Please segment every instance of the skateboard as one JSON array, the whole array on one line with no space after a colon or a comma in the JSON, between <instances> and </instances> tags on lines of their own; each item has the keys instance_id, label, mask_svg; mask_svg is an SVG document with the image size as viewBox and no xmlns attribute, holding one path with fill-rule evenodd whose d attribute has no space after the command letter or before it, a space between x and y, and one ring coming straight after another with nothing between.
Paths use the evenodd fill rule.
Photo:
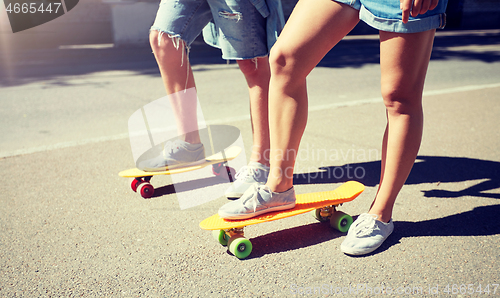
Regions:
<instances>
[{"instance_id":1,"label":"skateboard","mask_svg":"<svg viewBox=\"0 0 500 298\"><path fill-rule=\"evenodd\" d=\"M231 169L225 166L226 162L234 159L239 155L242 150L240 147L234 146L205 158L206 159L193 165L189 165L185 167L181 167L169 170L166 167L164 171L148 172L136 168L120 171L119 176L129 178L134 178L131 183L132 190L139 193L144 198L151 198L154 193L154 188L151 184L150 181L153 176L160 175L170 175L188 172L200 169L210 165L212 165L212 171L214 175L221 176L226 171L229 175Z\"/></svg>"},{"instance_id":2,"label":"skateboard","mask_svg":"<svg viewBox=\"0 0 500 298\"><path fill-rule=\"evenodd\" d=\"M364 185L358 182L350 181L331 191L327 191L296 195L296 204L294 208L282 211L278 211L272 212L248 219L240 220L227 220L222 218L217 214L205 219L200 223L200 227L205 230L212 230L213 237L222 245L228 247L229 251L239 259L243 259L249 256L252 250L252 243L244 237L243 229L247 226L281 219L313 211L312 212L313 216L318 220L322 222L329 221L331 226L341 232L347 232L353 221L352 217L345 213L337 210L337 207L345 203L353 200L364 191Z\"/></svg>"}]
</instances>

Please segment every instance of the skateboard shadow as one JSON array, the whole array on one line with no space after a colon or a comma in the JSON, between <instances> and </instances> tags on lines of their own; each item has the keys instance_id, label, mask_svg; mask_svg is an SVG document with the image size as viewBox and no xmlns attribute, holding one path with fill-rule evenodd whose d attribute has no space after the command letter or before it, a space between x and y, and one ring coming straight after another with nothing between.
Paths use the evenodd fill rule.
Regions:
<instances>
[{"instance_id":1,"label":"skateboard shadow","mask_svg":"<svg viewBox=\"0 0 500 298\"><path fill-rule=\"evenodd\" d=\"M207 187L210 187L221 184L228 183L229 180L218 177L209 177L200 179L175 183L155 188L154 195L150 198L156 198L172 194L180 193L192 190L199 189Z\"/></svg>"},{"instance_id":2,"label":"skateboard shadow","mask_svg":"<svg viewBox=\"0 0 500 298\"><path fill-rule=\"evenodd\" d=\"M415 164L405 184L412 185L426 183L444 183L461 182L477 180L483 180L476 183L473 182L471 186L459 191L455 191L443 189L442 185L437 189L423 191L425 197L446 198L453 198L465 196L470 196L500 199L500 191L493 193L488 191L500 188L500 162L467 158L453 157L427 156L418 156ZM379 182L381 161L348 164L341 166L335 166L321 167L319 172L309 173L294 174L294 185L307 184L342 183L351 180L357 181L362 183L366 186L375 187Z\"/></svg>"},{"instance_id":3,"label":"skateboard shadow","mask_svg":"<svg viewBox=\"0 0 500 298\"><path fill-rule=\"evenodd\" d=\"M456 236L488 236L500 234L500 223L497 218L500 213L500 205L493 205L489 206L483 206L474 208L473 210L441 218L416 222L398 221L394 223L395 229L392 235L376 250L369 254L356 257L365 257L380 253L387 250L391 247L400 243L401 239L407 237L433 237ZM317 222L302 226L279 231L256 237L251 239L254 248L251 255L246 259L258 258L268 254L290 251L319 244L340 237L345 237L345 234L332 229L328 223L321 223ZM339 249L339 247L332 247L332 249Z\"/></svg>"},{"instance_id":4,"label":"skateboard shadow","mask_svg":"<svg viewBox=\"0 0 500 298\"><path fill-rule=\"evenodd\" d=\"M290 251L298 249L323 243L342 236L343 234L331 228L328 223L315 222L310 224L277 231L268 234L255 237L250 239L253 245L253 251L247 259L258 258L268 254Z\"/></svg>"}]
</instances>

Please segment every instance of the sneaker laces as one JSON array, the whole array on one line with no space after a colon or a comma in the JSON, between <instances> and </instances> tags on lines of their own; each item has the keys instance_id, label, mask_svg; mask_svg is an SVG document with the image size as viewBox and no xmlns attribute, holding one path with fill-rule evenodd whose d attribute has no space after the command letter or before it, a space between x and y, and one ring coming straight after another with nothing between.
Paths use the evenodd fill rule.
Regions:
<instances>
[{"instance_id":1,"label":"sneaker laces","mask_svg":"<svg viewBox=\"0 0 500 298\"><path fill-rule=\"evenodd\" d=\"M173 151L179 149L180 143L179 145L180 141L178 140L174 141L167 141L164 146L163 155L166 159L168 153L171 155L175 152Z\"/></svg>"},{"instance_id":2,"label":"sneaker laces","mask_svg":"<svg viewBox=\"0 0 500 298\"><path fill-rule=\"evenodd\" d=\"M238 180L245 180L249 177L253 175L252 174L255 170L256 172L258 168L249 166L243 166L235 175L235 179Z\"/></svg>"},{"instance_id":3,"label":"sneaker laces","mask_svg":"<svg viewBox=\"0 0 500 298\"><path fill-rule=\"evenodd\" d=\"M253 210L255 214L257 207L257 206L259 202L259 192L262 190L272 193L271 189L266 185L253 184L250 188L252 191L253 195L245 200L242 205L246 205L247 202L250 202L253 206Z\"/></svg>"},{"instance_id":4,"label":"sneaker laces","mask_svg":"<svg viewBox=\"0 0 500 298\"><path fill-rule=\"evenodd\" d=\"M353 227L352 226L353 231L357 237L368 236L366 235L371 235L374 230L380 230L380 229L376 224L376 220L378 217L377 215L367 214L365 215L361 215L358 219Z\"/></svg>"}]
</instances>

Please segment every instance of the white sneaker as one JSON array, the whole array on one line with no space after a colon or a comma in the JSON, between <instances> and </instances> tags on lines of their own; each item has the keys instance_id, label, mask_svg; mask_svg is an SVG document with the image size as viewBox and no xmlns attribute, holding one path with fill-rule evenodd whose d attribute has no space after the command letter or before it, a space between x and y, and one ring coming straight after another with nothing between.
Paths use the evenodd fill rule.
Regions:
<instances>
[{"instance_id":1,"label":"white sneaker","mask_svg":"<svg viewBox=\"0 0 500 298\"><path fill-rule=\"evenodd\" d=\"M203 162L205 158L205 153L203 144L191 144L178 139L174 141L166 143L162 152L156 157L138 162L137 167L138 168L144 171L148 171L152 172L157 171L163 171L167 169L173 169L197 164Z\"/></svg>"},{"instance_id":2,"label":"white sneaker","mask_svg":"<svg viewBox=\"0 0 500 298\"><path fill-rule=\"evenodd\" d=\"M351 226L345 239L341 245L341 251L350 255L363 255L372 252L382 245L382 244L393 231L394 229L394 225L392 219L387 223L377 220L378 216L372 214L362 213L358 217Z\"/></svg>"},{"instance_id":3,"label":"white sneaker","mask_svg":"<svg viewBox=\"0 0 500 298\"><path fill-rule=\"evenodd\" d=\"M231 185L225 192L226 197L231 199L240 198L246 190L250 188L253 184L257 183L261 185L266 184L269 173L269 167L266 166L258 162L251 161L248 165L243 167L237 172L235 176L235 181Z\"/></svg>"},{"instance_id":4,"label":"white sneaker","mask_svg":"<svg viewBox=\"0 0 500 298\"><path fill-rule=\"evenodd\" d=\"M272 192L268 186L264 185L254 184L242 195L240 199L227 203L220 208L218 212L219 216L225 219L245 219L254 217L269 212L290 209L295 207L295 201L296 201L294 189L293 187L282 193Z\"/></svg>"}]
</instances>

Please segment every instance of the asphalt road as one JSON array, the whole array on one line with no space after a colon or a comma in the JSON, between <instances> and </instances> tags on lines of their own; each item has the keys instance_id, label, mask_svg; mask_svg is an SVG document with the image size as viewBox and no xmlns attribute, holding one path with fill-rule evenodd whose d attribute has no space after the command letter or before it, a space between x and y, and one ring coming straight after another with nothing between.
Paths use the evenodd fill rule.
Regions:
<instances>
[{"instance_id":1,"label":"asphalt road","mask_svg":"<svg viewBox=\"0 0 500 298\"><path fill-rule=\"evenodd\" d=\"M2 130L0 141L0 269L0 297L171 297L207 297L364 296L500 296L500 225L498 221L500 191L500 32L496 31L444 32L437 36L427 78L424 98L425 130L419 158L397 201L394 214L395 232L374 254L354 258L341 254L339 247L345 235L317 222L309 214L246 228L246 234L255 246L251 256L239 261L197 225L227 201L222 197L195 207L181 210L177 195L171 191L169 176L156 177L151 181L159 191L155 197L146 200L131 191L128 180L118 176L119 171L133 166L127 123L130 116L144 105L164 96L164 90L150 50L141 48L116 49L104 48L21 51L4 47L0 55L0 123ZM342 41L311 74L308 81L310 105L309 119L295 171L296 192L302 193L332 189L344 181L354 179L366 184L366 191L353 202L343 205L341 210L354 216L367 210L374 196L379 177L380 144L385 124L385 116L379 88L378 40L372 36L356 36ZM251 145L248 98L244 80L236 65L219 60L217 51L198 45L191 52L200 103L206 122L234 126L240 129L247 156Z\"/></svg>"}]
</instances>

